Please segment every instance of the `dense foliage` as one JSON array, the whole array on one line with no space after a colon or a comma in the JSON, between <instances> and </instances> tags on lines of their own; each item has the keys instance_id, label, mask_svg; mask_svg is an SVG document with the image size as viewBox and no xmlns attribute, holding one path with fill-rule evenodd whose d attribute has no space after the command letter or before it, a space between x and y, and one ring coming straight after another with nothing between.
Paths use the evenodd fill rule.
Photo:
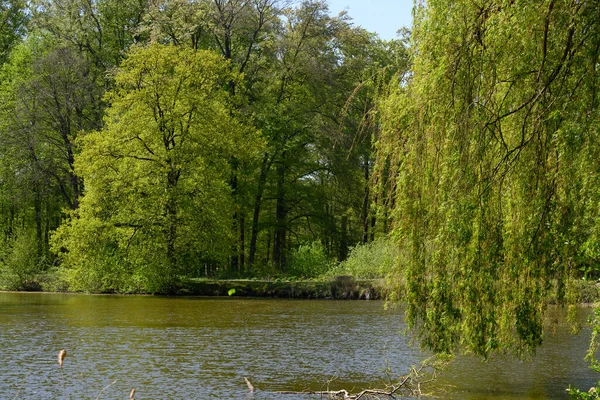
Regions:
<instances>
[{"instance_id":1,"label":"dense foliage","mask_svg":"<svg viewBox=\"0 0 600 400\"><path fill-rule=\"evenodd\" d=\"M324 1L312 0L293 5L275 0L240 1L236 0L38 0L0 2L0 201L0 287L15 289L42 285L53 279L53 287L90 291L173 291L181 277L317 275L322 269L307 265L315 254L323 266L347 258L351 246L372 241L388 230L387 220L376 208L377 198L369 187L374 167L373 143L379 127L373 121L376 99L395 72L406 67L406 50L400 41L386 42L353 24L346 14L331 16Z\"/></svg>"},{"instance_id":2,"label":"dense foliage","mask_svg":"<svg viewBox=\"0 0 600 400\"><path fill-rule=\"evenodd\" d=\"M599 188L600 123L598 101L600 70L600 4L596 1L555 1L532 2L495 0L481 3L431 0L416 9L410 48L413 65L410 74L400 77L382 106L384 134L380 144L382 171L386 168L395 176L394 236L400 250L399 267L405 272L408 321L429 348L437 352L469 351L484 356L493 351L514 349L521 354L531 351L542 341L543 317L549 290L558 290L558 299L563 298L570 277L597 269L600 221L598 212Z\"/></svg>"},{"instance_id":3,"label":"dense foliage","mask_svg":"<svg viewBox=\"0 0 600 400\"><path fill-rule=\"evenodd\" d=\"M247 158L257 141L254 132L247 132L229 111L228 92L221 89L235 78L224 59L213 53L155 44L132 50L117 72L114 89L106 94L108 106L104 129L84 134L79 141L82 150L77 159L76 171L86 184L86 190L79 206L59 229L53 240L65 264L74 270L72 281L75 288L91 288L98 291L119 287L119 282L132 282L130 275L137 276L142 288L153 291L171 291L179 276L199 274L193 268L218 259L228 236L229 189L227 185L229 156L234 153Z\"/></svg>"}]
</instances>

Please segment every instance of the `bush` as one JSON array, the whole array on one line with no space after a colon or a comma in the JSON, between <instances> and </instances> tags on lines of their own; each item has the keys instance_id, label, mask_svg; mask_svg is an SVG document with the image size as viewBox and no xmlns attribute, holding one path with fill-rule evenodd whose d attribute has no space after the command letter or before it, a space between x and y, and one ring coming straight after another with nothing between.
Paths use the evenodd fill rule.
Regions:
<instances>
[{"instance_id":1,"label":"bush","mask_svg":"<svg viewBox=\"0 0 600 400\"><path fill-rule=\"evenodd\" d=\"M344 262L340 263L338 267L330 271L327 275L336 276L348 275L360 279L372 279L383 278L387 276L392 272L397 256L397 250L391 241L384 238L380 238L370 243L357 245L351 249L348 259Z\"/></svg>"},{"instance_id":2,"label":"bush","mask_svg":"<svg viewBox=\"0 0 600 400\"><path fill-rule=\"evenodd\" d=\"M318 241L314 241L300 246L292 256L287 273L288 276L306 278L314 278L324 274L332 268L333 263L328 257L322 244Z\"/></svg>"},{"instance_id":3,"label":"bush","mask_svg":"<svg viewBox=\"0 0 600 400\"><path fill-rule=\"evenodd\" d=\"M43 267L43 263L37 256L38 251L35 233L29 232L23 229L16 232L14 237L7 239L3 242L0 251L0 288L7 290L39 290L41 289L35 279L37 274Z\"/></svg>"}]
</instances>

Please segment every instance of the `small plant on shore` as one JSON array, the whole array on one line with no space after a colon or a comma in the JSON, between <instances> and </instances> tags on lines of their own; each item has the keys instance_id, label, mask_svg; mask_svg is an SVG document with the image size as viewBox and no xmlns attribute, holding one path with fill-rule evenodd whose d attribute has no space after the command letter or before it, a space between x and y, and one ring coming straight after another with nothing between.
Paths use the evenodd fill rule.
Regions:
<instances>
[{"instance_id":1,"label":"small plant on shore","mask_svg":"<svg viewBox=\"0 0 600 400\"><path fill-rule=\"evenodd\" d=\"M35 233L27 231L23 229L18 229L11 238L4 239L0 249L0 288L8 290L39 290L39 284L35 279L37 273L43 269L43 262L37 257L38 251L35 238Z\"/></svg>"}]
</instances>

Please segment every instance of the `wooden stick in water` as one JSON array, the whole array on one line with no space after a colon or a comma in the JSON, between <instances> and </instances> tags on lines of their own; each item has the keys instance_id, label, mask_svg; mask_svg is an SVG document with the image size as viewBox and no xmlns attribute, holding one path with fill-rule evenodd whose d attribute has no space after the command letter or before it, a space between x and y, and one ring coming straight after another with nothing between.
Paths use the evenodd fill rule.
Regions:
<instances>
[{"instance_id":1,"label":"wooden stick in water","mask_svg":"<svg viewBox=\"0 0 600 400\"><path fill-rule=\"evenodd\" d=\"M66 355L67 354L65 349L63 349L59 352L58 359L59 367L62 368L63 362Z\"/></svg>"},{"instance_id":2,"label":"wooden stick in water","mask_svg":"<svg viewBox=\"0 0 600 400\"><path fill-rule=\"evenodd\" d=\"M255 390L254 386L251 383L245 376L244 379L251 393L253 393Z\"/></svg>"}]
</instances>

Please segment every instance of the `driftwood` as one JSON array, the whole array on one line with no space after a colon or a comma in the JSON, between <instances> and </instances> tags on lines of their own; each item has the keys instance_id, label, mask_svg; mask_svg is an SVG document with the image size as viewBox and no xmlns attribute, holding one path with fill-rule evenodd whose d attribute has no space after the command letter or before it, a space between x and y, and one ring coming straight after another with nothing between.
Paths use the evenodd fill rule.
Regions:
<instances>
[{"instance_id":1,"label":"driftwood","mask_svg":"<svg viewBox=\"0 0 600 400\"><path fill-rule=\"evenodd\" d=\"M60 368L62 368L64 360L67 354L65 349L61 349L58 355L58 363Z\"/></svg>"},{"instance_id":2,"label":"driftwood","mask_svg":"<svg viewBox=\"0 0 600 400\"><path fill-rule=\"evenodd\" d=\"M250 392L251 393L253 393L255 390L254 386L251 383L245 376L244 379L247 385Z\"/></svg>"},{"instance_id":3,"label":"driftwood","mask_svg":"<svg viewBox=\"0 0 600 400\"><path fill-rule=\"evenodd\" d=\"M279 394L297 394L316 395L333 400L354 400L374 398L394 398L395 395L399 395L411 397L418 397L423 395L422 390L423 386L434 381L446 365L450 362L450 358L446 357L432 358L425 360L419 368L411 367L410 373L401 377L394 383L383 389L366 389L354 394L351 393L346 390L330 391L279 391L274 393Z\"/></svg>"}]
</instances>

